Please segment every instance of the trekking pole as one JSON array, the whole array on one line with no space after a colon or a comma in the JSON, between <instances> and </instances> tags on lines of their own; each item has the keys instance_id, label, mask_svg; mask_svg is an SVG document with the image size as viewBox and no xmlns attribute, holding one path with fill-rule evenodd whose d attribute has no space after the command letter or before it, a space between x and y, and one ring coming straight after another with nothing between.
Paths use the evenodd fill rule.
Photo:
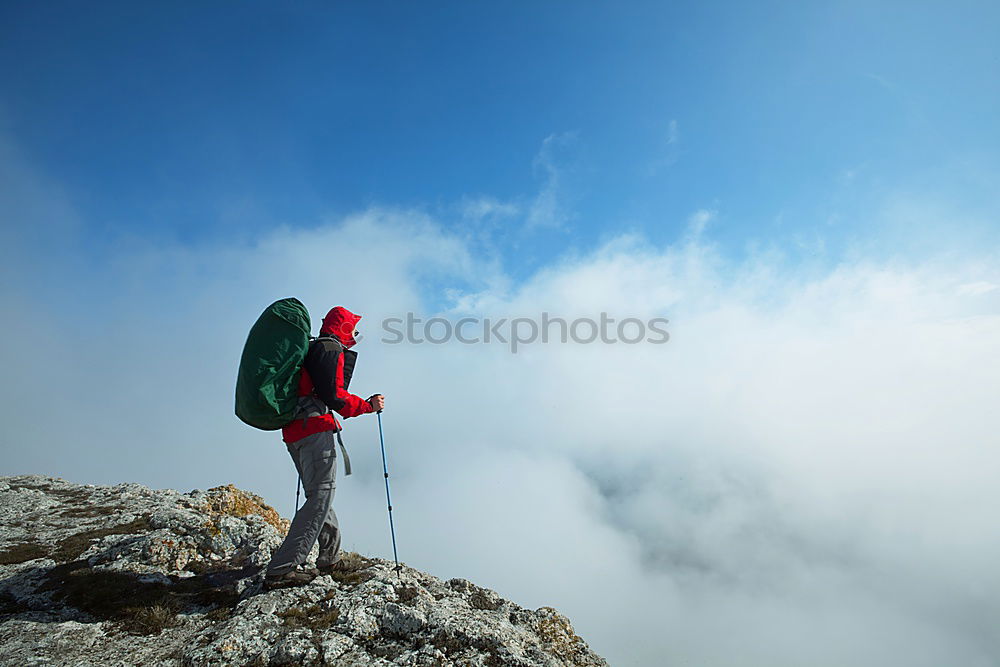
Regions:
<instances>
[{"instance_id":1,"label":"trekking pole","mask_svg":"<svg viewBox=\"0 0 1000 667\"><path fill-rule=\"evenodd\" d=\"M381 417L381 410L377 414L381 449L387 500L388 511L395 565L397 576L401 581L401 570L398 559L392 514L392 508L389 487L389 476L387 468Z\"/></svg>"}]
</instances>

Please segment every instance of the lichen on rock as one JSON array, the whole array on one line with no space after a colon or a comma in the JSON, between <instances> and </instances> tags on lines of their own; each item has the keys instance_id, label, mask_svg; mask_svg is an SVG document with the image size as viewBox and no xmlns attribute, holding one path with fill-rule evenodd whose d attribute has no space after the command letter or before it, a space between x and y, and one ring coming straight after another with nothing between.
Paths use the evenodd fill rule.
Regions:
<instances>
[{"instance_id":1,"label":"lichen on rock","mask_svg":"<svg viewBox=\"0 0 1000 667\"><path fill-rule=\"evenodd\" d=\"M0 664L209 666L214 665L370 665L522 667L607 665L574 631L568 619L549 607L528 610L464 579L442 580L404 565L397 576L393 562L345 552L341 570L300 587L262 592L263 568L287 531L288 522L256 495L228 485L188 493L149 489L139 485L87 486L39 476L0 477Z\"/></svg>"},{"instance_id":2,"label":"lichen on rock","mask_svg":"<svg viewBox=\"0 0 1000 667\"><path fill-rule=\"evenodd\" d=\"M239 489L231 484L210 488L202 500L203 510L214 526L216 521L223 516L228 516L240 518L252 515L260 516L282 534L287 533L290 522L282 518L274 508L264 502L263 498L255 494Z\"/></svg>"}]
</instances>

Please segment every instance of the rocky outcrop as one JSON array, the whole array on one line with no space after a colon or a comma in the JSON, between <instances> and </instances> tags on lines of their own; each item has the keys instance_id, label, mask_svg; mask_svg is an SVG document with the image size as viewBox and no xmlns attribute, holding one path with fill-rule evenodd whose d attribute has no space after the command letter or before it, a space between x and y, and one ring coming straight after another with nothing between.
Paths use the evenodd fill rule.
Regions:
<instances>
[{"instance_id":1,"label":"rocky outcrop","mask_svg":"<svg viewBox=\"0 0 1000 667\"><path fill-rule=\"evenodd\" d=\"M289 524L260 498L231 486L182 493L130 484L111 486L80 485L41 476L0 477L0 663L7 665L368 665L455 666L606 665L573 630L568 620L550 607L528 610L464 579L444 581L404 565L398 577L392 562L347 552L344 571L318 578L306 586L262 593L262 571Z\"/></svg>"}]
</instances>

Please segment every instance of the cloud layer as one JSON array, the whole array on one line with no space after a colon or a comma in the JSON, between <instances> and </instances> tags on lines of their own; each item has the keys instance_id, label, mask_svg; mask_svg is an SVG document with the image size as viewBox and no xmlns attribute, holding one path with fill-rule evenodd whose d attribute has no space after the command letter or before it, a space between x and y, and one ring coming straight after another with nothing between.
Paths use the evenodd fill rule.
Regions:
<instances>
[{"instance_id":1,"label":"cloud layer","mask_svg":"<svg viewBox=\"0 0 1000 667\"><path fill-rule=\"evenodd\" d=\"M829 268L794 264L765 253L731 261L715 251L703 230L711 213L694 214L696 232L666 247L622 236L588 253L569 256L515 285L496 263L482 264L473 248L421 213L374 209L303 230L281 228L249 245L166 246L135 239L102 250L104 260L91 260L69 240L57 251L72 259L73 271L51 271L40 281L6 280L2 299L11 317L0 338L8 380L4 385L5 471L47 473L85 482L135 481L184 489L232 482L259 492L288 515L293 509L295 474L276 435L250 431L232 416L233 381L245 333L261 309L275 298L297 294L318 320L331 305L344 304L365 315L355 391L388 395L385 423L401 557L440 576L467 576L529 606L552 604L569 614L582 634L615 665L988 665L1000 659L1000 635L988 620L1000 613L1000 586L994 564L1000 555L994 520L1000 365L1000 277L995 254L873 262L861 258ZM379 342L381 319L410 311L427 315L509 317L667 317L671 339L667 345L533 344L512 355L506 345L387 345ZM390 554L375 421L361 417L346 424L356 475L339 483L337 503L348 548ZM46 250L40 237L12 237L4 258L8 277L22 275ZM8 220L52 213L27 201L5 211Z\"/></svg>"}]
</instances>

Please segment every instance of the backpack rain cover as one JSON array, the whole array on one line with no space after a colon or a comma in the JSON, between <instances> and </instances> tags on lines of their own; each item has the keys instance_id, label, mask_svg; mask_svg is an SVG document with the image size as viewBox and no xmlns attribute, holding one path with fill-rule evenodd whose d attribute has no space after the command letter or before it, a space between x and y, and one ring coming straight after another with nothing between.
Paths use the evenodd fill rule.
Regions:
<instances>
[{"instance_id":1,"label":"backpack rain cover","mask_svg":"<svg viewBox=\"0 0 1000 667\"><path fill-rule=\"evenodd\" d=\"M308 310L297 298L286 298L275 302L265 309L251 329L242 352L235 392L235 413L246 424L264 430L279 430L293 419L297 408L298 390L302 366L309 346L311 326Z\"/></svg>"}]
</instances>

